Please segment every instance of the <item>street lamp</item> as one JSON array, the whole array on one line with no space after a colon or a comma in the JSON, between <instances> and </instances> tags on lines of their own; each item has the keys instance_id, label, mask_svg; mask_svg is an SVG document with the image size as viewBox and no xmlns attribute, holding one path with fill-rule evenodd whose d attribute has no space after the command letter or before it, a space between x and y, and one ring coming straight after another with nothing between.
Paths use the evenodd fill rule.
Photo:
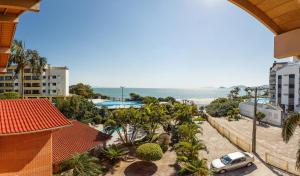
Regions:
<instances>
[{"instance_id":1,"label":"street lamp","mask_svg":"<svg viewBox=\"0 0 300 176\"><path fill-rule=\"evenodd\" d=\"M124 99L124 88L126 87L122 86L120 87L121 89L121 93L122 91L121 96L121 101L123 105Z\"/></svg>"}]
</instances>

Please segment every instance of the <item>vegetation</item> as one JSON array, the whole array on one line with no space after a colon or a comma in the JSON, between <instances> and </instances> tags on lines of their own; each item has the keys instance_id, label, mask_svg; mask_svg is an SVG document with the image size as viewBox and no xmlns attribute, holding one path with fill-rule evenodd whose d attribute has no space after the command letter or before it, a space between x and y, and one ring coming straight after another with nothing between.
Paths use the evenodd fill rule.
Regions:
<instances>
[{"instance_id":1,"label":"vegetation","mask_svg":"<svg viewBox=\"0 0 300 176\"><path fill-rule=\"evenodd\" d=\"M265 114L261 112L257 112L256 117L260 125L261 121L267 116Z\"/></svg>"},{"instance_id":2,"label":"vegetation","mask_svg":"<svg viewBox=\"0 0 300 176\"><path fill-rule=\"evenodd\" d=\"M161 159L163 155L163 152L161 148L158 144L152 143L145 143L138 147L136 152L139 159L147 161L156 161Z\"/></svg>"},{"instance_id":3,"label":"vegetation","mask_svg":"<svg viewBox=\"0 0 300 176\"><path fill-rule=\"evenodd\" d=\"M284 141L284 142L288 143L291 138L295 133L296 127L298 127L300 124L300 114L298 113L293 113L295 114L291 114L285 122L284 121L282 132L282 137ZM300 169L300 145L298 148L298 151L296 155L296 168L299 169Z\"/></svg>"},{"instance_id":4,"label":"vegetation","mask_svg":"<svg viewBox=\"0 0 300 176\"><path fill-rule=\"evenodd\" d=\"M234 99L238 97L239 96L240 88L238 87L234 87L230 92L228 96L229 98Z\"/></svg>"},{"instance_id":5,"label":"vegetation","mask_svg":"<svg viewBox=\"0 0 300 176\"><path fill-rule=\"evenodd\" d=\"M143 101L143 97L138 94L134 93L130 93L129 96L130 96L130 100L133 101Z\"/></svg>"},{"instance_id":6,"label":"vegetation","mask_svg":"<svg viewBox=\"0 0 300 176\"><path fill-rule=\"evenodd\" d=\"M211 172L210 171L207 167L207 161L204 159L196 159L192 161L184 164L183 168L179 171L179 175L188 175L193 174L195 176L206 176L210 175Z\"/></svg>"},{"instance_id":7,"label":"vegetation","mask_svg":"<svg viewBox=\"0 0 300 176\"><path fill-rule=\"evenodd\" d=\"M7 92L3 93L0 93L0 99L4 100L5 99L19 99L20 97L20 95L18 93L14 92Z\"/></svg>"},{"instance_id":8,"label":"vegetation","mask_svg":"<svg viewBox=\"0 0 300 176\"><path fill-rule=\"evenodd\" d=\"M104 149L103 148L102 153L105 159L109 160L112 164L119 162L119 161L128 153L119 148L115 145L114 145Z\"/></svg>"},{"instance_id":9,"label":"vegetation","mask_svg":"<svg viewBox=\"0 0 300 176\"><path fill-rule=\"evenodd\" d=\"M62 171L73 170L73 175L76 176L86 176L84 175L93 176L97 176L101 173L101 169L99 165L97 164L98 160L97 158L89 156L89 155L85 153L86 154L74 154L72 158L68 160L63 162L61 165L61 169Z\"/></svg>"},{"instance_id":10,"label":"vegetation","mask_svg":"<svg viewBox=\"0 0 300 176\"><path fill-rule=\"evenodd\" d=\"M206 108L207 114L208 112L211 116L218 117L224 117L228 115L228 112L237 108L238 108L239 104L241 101L241 99L237 98L236 99L222 98L218 98L210 103Z\"/></svg>"},{"instance_id":11,"label":"vegetation","mask_svg":"<svg viewBox=\"0 0 300 176\"><path fill-rule=\"evenodd\" d=\"M81 96L73 96L65 100L61 99L57 99L55 103L56 107L67 117L71 119L74 119L84 123L93 123L98 124L102 121L102 117L100 115L100 109L96 107L93 103Z\"/></svg>"},{"instance_id":12,"label":"vegetation","mask_svg":"<svg viewBox=\"0 0 300 176\"><path fill-rule=\"evenodd\" d=\"M9 60L9 65L13 64L17 65L17 67L15 71L15 77L14 75L15 79L20 72L21 82L21 86L20 84L21 90L21 97L24 98L24 71L25 67L30 66L32 70L32 73L36 76L40 76L43 70L47 63L47 59L45 57L41 57L38 52L38 51L25 48L25 43L21 41L15 40L14 40L11 47L11 52Z\"/></svg>"},{"instance_id":13,"label":"vegetation","mask_svg":"<svg viewBox=\"0 0 300 176\"><path fill-rule=\"evenodd\" d=\"M233 108L235 109L231 109L227 112L228 120L230 121L235 120L239 120L241 118L239 112L239 108Z\"/></svg>"},{"instance_id":14,"label":"vegetation","mask_svg":"<svg viewBox=\"0 0 300 176\"><path fill-rule=\"evenodd\" d=\"M80 83L79 83L75 85L71 85L70 88L70 93L73 94L79 95L85 98L90 99L90 98L94 99L101 98L106 99L110 97L97 93L94 93L94 92L91 86L86 84Z\"/></svg>"}]
</instances>

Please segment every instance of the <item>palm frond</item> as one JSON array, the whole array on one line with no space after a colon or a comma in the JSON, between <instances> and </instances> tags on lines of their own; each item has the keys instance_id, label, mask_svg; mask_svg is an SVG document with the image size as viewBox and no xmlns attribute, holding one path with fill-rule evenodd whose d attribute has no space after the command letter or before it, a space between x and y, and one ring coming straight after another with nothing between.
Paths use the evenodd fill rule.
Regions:
<instances>
[{"instance_id":1,"label":"palm frond","mask_svg":"<svg viewBox=\"0 0 300 176\"><path fill-rule=\"evenodd\" d=\"M295 113L295 114L290 115L288 119L284 122L282 132L282 137L284 141L285 142L287 143L293 135L297 126L300 124L300 115L299 113Z\"/></svg>"}]
</instances>

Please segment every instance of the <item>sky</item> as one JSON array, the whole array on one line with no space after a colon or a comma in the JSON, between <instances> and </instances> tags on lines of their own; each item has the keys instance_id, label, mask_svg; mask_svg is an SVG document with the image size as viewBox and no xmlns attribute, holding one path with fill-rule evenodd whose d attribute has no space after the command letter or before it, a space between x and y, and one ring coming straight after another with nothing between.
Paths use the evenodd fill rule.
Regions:
<instances>
[{"instance_id":1,"label":"sky","mask_svg":"<svg viewBox=\"0 0 300 176\"><path fill-rule=\"evenodd\" d=\"M42 0L41 9L39 13L28 12L21 17L16 33L15 38L25 42L27 48L36 49L44 56L48 58L48 63L54 66L67 66L70 70L70 84L82 82L97 87L118 87L122 86L148 88L193 88L244 85L251 86L268 84L269 69L273 62L273 34L264 26L251 16L226 0L75 0Z\"/></svg>"}]
</instances>

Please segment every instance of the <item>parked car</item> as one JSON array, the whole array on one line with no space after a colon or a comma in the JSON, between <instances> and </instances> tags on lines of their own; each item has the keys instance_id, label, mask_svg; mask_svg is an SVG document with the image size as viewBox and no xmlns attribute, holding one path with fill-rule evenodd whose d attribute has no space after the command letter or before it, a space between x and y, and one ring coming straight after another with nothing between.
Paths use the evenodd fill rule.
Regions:
<instances>
[{"instance_id":1,"label":"parked car","mask_svg":"<svg viewBox=\"0 0 300 176\"><path fill-rule=\"evenodd\" d=\"M220 158L213 160L211 164L211 170L216 173L224 173L228 171L238 169L246 166L250 166L252 165L254 161L254 157L252 154L245 152L235 152L223 156Z\"/></svg>"}]
</instances>

